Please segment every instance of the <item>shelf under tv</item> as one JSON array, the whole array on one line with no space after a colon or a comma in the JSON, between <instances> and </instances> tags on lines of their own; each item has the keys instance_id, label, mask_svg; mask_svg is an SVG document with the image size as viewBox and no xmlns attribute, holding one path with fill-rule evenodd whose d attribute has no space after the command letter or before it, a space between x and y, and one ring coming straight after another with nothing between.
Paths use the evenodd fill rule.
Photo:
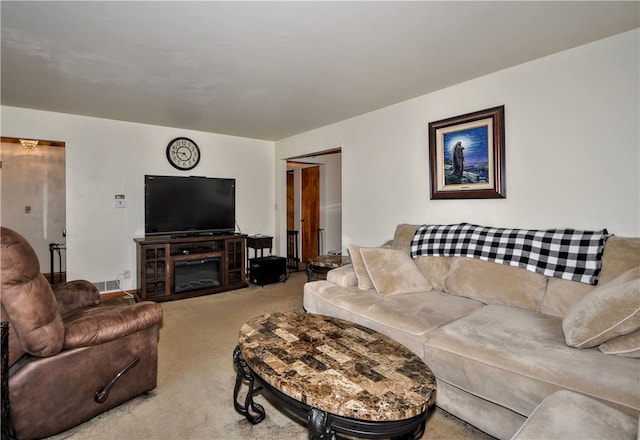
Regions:
<instances>
[{"instance_id":1,"label":"shelf under tv","mask_svg":"<svg viewBox=\"0 0 640 440\"><path fill-rule=\"evenodd\" d=\"M137 280L138 294L142 300L166 301L223 292L247 287L245 257L246 235L233 233L221 234L223 235L199 236L190 235L181 237L163 236L149 236L142 238L136 238L138 275Z\"/></svg>"}]
</instances>

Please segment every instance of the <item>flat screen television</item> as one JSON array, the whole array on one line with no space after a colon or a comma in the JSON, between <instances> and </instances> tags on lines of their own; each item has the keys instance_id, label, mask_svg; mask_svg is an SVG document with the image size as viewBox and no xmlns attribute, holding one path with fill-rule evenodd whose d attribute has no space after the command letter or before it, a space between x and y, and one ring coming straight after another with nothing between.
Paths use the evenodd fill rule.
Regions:
<instances>
[{"instance_id":1,"label":"flat screen television","mask_svg":"<svg viewBox=\"0 0 640 440\"><path fill-rule=\"evenodd\" d=\"M235 232L235 179L223 178L145 175L145 235L169 235L174 236L197 235L208 235L230 233Z\"/></svg>"}]
</instances>

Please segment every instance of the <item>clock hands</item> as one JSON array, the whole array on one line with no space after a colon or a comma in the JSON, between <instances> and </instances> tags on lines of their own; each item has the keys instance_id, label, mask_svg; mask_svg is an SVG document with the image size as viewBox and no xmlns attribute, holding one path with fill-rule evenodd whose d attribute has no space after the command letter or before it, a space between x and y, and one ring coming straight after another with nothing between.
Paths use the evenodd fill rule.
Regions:
<instances>
[{"instance_id":1,"label":"clock hands","mask_svg":"<svg viewBox=\"0 0 640 440\"><path fill-rule=\"evenodd\" d=\"M177 156L182 160L186 161L187 160L191 157L191 151L186 147L180 147L176 152Z\"/></svg>"}]
</instances>

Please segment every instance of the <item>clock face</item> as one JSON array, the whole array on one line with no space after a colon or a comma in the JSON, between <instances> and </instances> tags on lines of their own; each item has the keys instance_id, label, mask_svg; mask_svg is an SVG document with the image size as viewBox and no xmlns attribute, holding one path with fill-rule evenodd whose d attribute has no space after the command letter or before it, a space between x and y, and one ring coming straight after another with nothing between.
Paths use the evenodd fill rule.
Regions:
<instances>
[{"instance_id":1,"label":"clock face","mask_svg":"<svg viewBox=\"0 0 640 440\"><path fill-rule=\"evenodd\" d=\"M190 170L198 165L200 158L200 152L199 148L195 142L185 137L178 137L169 142L166 151L168 161L176 168L180 170Z\"/></svg>"}]
</instances>

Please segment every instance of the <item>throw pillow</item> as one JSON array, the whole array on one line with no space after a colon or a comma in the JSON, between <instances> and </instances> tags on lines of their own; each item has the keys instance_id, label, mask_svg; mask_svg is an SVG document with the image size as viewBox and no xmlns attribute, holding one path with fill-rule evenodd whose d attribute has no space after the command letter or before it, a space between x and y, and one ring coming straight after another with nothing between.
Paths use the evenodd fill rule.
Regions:
<instances>
[{"instance_id":1,"label":"throw pillow","mask_svg":"<svg viewBox=\"0 0 640 440\"><path fill-rule=\"evenodd\" d=\"M567 345L579 348L587 348L594 347L613 338L630 333L640 328L640 266L626 272L607 283L597 287L579 301L570 307L562 321L562 325Z\"/></svg>"},{"instance_id":2,"label":"throw pillow","mask_svg":"<svg viewBox=\"0 0 640 440\"><path fill-rule=\"evenodd\" d=\"M606 354L611 354L625 357L636 358L640 358L640 330L636 330L635 332L625 335L620 336L610 340L599 346L600 351Z\"/></svg>"},{"instance_id":3,"label":"throw pillow","mask_svg":"<svg viewBox=\"0 0 640 440\"><path fill-rule=\"evenodd\" d=\"M349 244L347 247L352 265L358 281L358 288L363 290L367 290L375 288L368 273L361 255L360 250L363 247L352 244Z\"/></svg>"},{"instance_id":4,"label":"throw pillow","mask_svg":"<svg viewBox=\"0 0 640 440\"><path fill-rule=\"evenodd\" d=\"M400 250L381 248L361 248L360 252L370 278L377 292L382 295L390 295L426 291L430 291L432 287L428 280L424 277L411 258L408 254Z\"/></svg>"}]
</instances>

